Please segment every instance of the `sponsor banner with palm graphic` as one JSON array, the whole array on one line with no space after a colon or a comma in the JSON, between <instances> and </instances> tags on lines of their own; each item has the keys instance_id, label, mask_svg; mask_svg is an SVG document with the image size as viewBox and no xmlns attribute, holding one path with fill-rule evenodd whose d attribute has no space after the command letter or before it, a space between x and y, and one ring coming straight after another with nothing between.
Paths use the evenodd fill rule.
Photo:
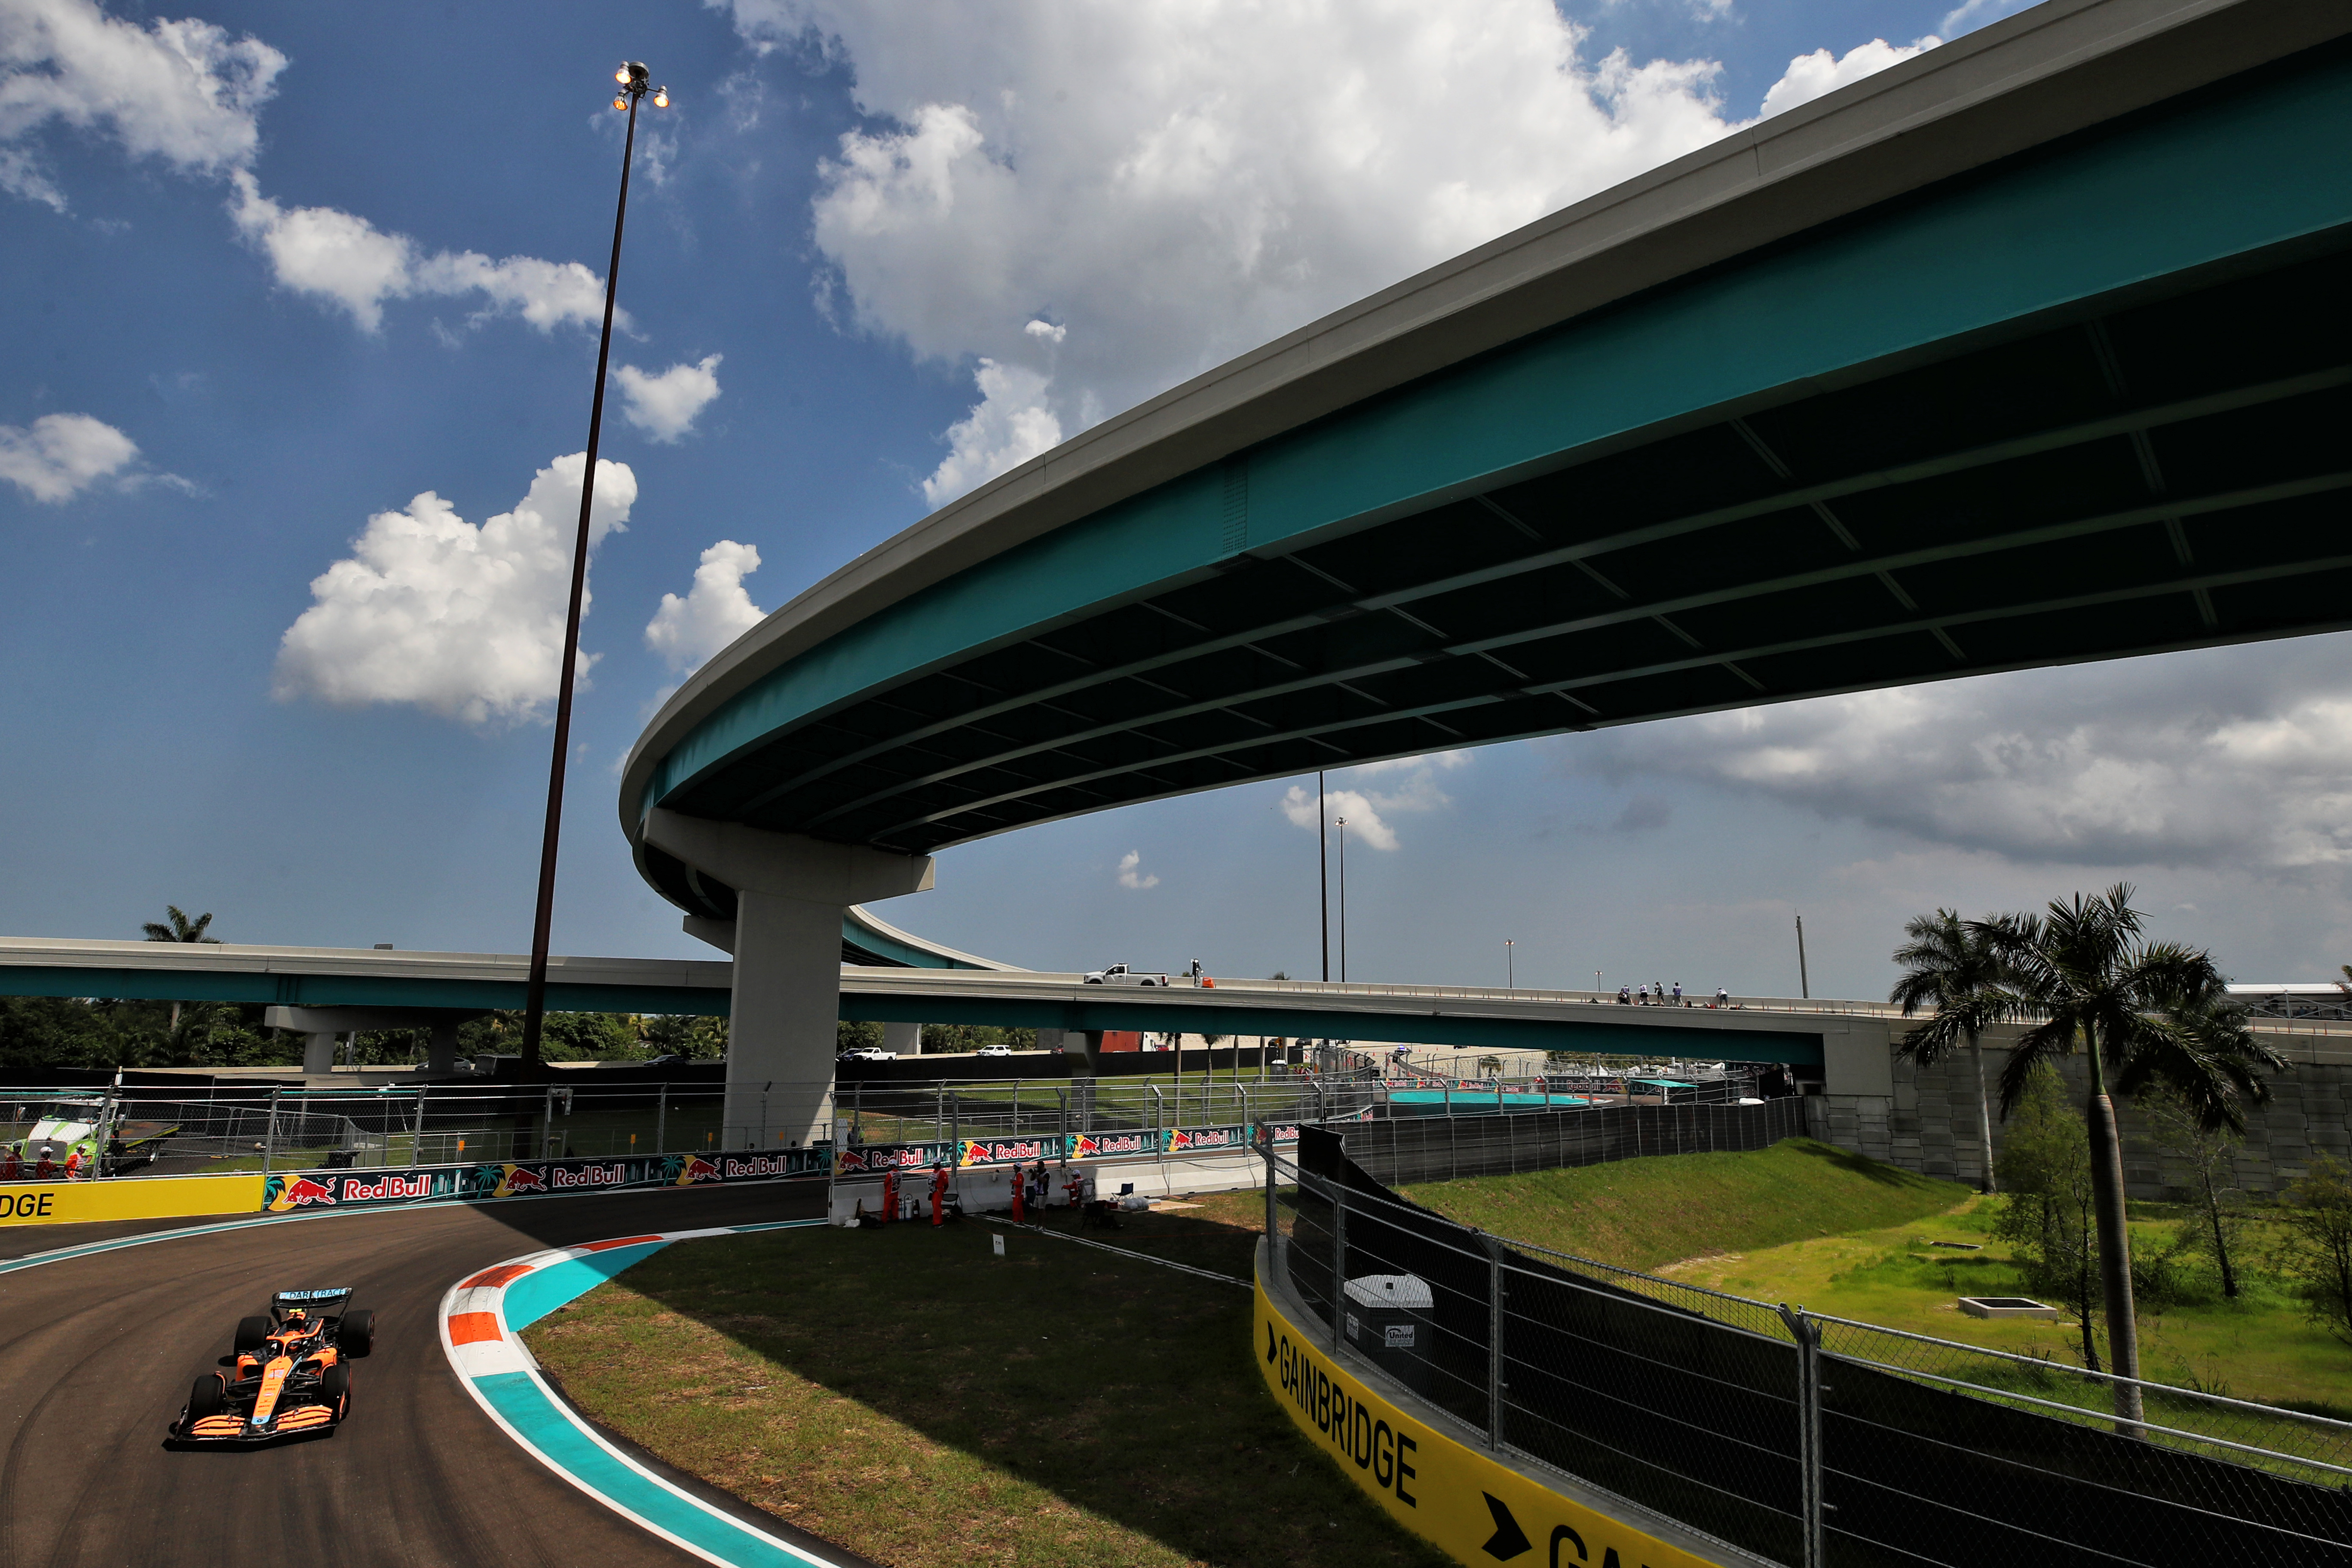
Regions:
<instances>
[{"instance_id":1,"label":"sponsor banner with palm graphic","mask_svg":"<svg viewBox=\"0 0 2352 1568\"><path fill-rule=\"evenodd\" d=\"M691 1185L824 1174L830 1148L821 1145L773 1153L723 1152L484 1163L380 1171L315 1171L273 1173L262 1179L261 1209L273 1213L421 1202L479 1200L674 1185Z\"/></svg>"},{"instance_id":2,"label":"sponsor banner with palm graphic","mask_svg":"<svg viewBox=\"0 0 2352 1568\"><path fill-rule=\"evenodd\" d=\"M840 1150L836 1169L841 1175L877 1173L891 1170L927 1169L937 1164L949 1163L956 1152L956 1145L947 1142L857 1144Z\"/></svg>"}]
</instances>

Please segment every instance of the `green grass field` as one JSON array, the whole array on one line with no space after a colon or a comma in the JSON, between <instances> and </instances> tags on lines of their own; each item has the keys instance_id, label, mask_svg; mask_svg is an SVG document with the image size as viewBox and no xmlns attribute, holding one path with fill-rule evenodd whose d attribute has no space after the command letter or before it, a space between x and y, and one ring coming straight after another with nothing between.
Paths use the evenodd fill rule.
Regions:
<instances>
[{"instance_id":1,"label":"green grass field","mask_svg":"<svg viewBox=\"0 0 2352 1568\"><path fill-rule=\"evenodd\" d=\"M1400 1530L1290 1424L1252 1361L1248 1290L1016 1231L1003 1259L991 1255L992 1224L803 1230L676 1244L526 1331L532 1352L586 1412L674 1464L806 1529L894 1568L1092 1568L1096 1565L1301 1564L1315 1568L1437 1568L1445 1559ZM1134 1215L1115 1242L1246 1279L1261 1205L1248 1193L1220 1197L1193 1214Z\"/></svg>"},{"instance_id":2,"label":"green grass field","mask_svg":"<svg viewBox=\"0 0 2352 1568\"><path fill-rule=\"evenodd\" d=\"M1973 1197L1958 1211L1854 1234L1807 1239L1699 1258L1673 1270L1675 1278L1744 1296L1804 1305L1817 1311L1971 1344L2080 1365L2079 1331L2073 1321L1983 1321L1958 1311L1958 1297L2032 1293L2008 1247L1992 1236L1995 1199ZM2216 1280L2191 1270L2184 1275L2173 1299L2144 1300L2138 1311L2143 1375L2152 1380L2352 1420L2352 1351L2305 1320L2301 1305L2263 1265L2275 1246L2261 1222L2248 1225L2241 1251L2242 1293L2234 1301L2221 1297ZM2178 1227L2169 1218L2144 1217L2131 1226L2136 1254L2152 1257L2171 1244ZM1937 1240L1971 1243L1982 1249L1971 1252L1932 1247ZM2167 1213L2157 1205L2135 1205L2136 1216Z\"/></svg>"},{"instance_id":3,"label":"green grass field","mask_svg":"<svg viewBox=\"0 0 2352 1568\"><path fill-rule=\"evenodd\" d=\"M1972 1197L1971 1188L1901 1170L1809 1139L1791 1138L1759 1152L1649 1157L1587 1167L1426 1184L1404 1190L1412 1200L1490 1233L1645 1271L1711 1252L1747 1251L1805 1238L1889 1226L1951 1210Z\"/></svg>"}]
</instances>

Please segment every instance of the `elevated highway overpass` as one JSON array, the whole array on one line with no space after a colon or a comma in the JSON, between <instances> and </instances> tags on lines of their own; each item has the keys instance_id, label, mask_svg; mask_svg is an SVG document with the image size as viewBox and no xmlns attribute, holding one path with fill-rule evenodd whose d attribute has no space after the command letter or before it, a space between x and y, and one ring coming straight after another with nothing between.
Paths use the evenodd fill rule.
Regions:
<instances>
[{"instance_id":1,"label":"elevated highway overpass","mask_svg":"<svg viewBox=\"0 0 2352 1568\"><path fill-rule=\"evenodd\" d=\"M2343 280L2352 226L2352 10L2338 0L2051 0L1530 225L1275 342L1093 428L933 514L803 593L704 666L648 725L625 766L618 816L646 880L735 953L734 1049L752 1079L808 1077L832 1042L839 910L929 887L934 850L1081 812L1416 752L1964 675L2336 629L2352 621L2352 545L2346 544L2352 332Z\"/></svg>"},{"instance_id":2,"label":"elevated highway overpass","mask_svg":"<svg viewBox=\"0 0 2352 1568\"><path fill-rule=\"evenodd\" d=\"M1111 988L1086 984L1081 975L1002 969L841 965L835 984L843 1018L980 1024L1084 1033L1117 1030L1297 1037L1530 1050L1568 1050L1823 1066L1825 1039L1848 1040L1861 1022L1860 1048L1884 1058L1885 1032L1868 1004L1762 1002L1735 1011L1612 1006L1587 994L1392 984L1219 981L1213 987ZM218 1001L264 1005L280 1026L328 1037L345 1029L425 1026L523 1005L528 955L37 939L0 939L0 994ZM737 990L730 962L557 956L551 960L550 1005L561 1009L729 1016ZM830 1077L830 1052L814 1078Z\"/></svg>"}]
</instances>

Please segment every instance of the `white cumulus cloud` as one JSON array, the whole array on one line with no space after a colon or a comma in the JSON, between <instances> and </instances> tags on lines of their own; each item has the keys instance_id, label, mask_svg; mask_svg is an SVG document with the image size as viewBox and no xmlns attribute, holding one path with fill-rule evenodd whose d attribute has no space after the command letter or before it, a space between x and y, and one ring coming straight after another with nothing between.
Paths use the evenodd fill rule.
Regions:
<instances>
[{"instance_id":1,"label":"white cumulus cloud","mask_svg":"<svg viewBox=\"0 0 2352 1568\"><path fill-rule=\"evenodd\" d=\"M1716 139L1743 121L1716 100L1717 62L1588 56L1588 32L1549 0L1362 0L1345 5L1235 0L983 0L945 7L898 0L730 0L738 30L757 47L801 47L849 64L866 124L846 133L821 169L812 214L824 289L863 329L905 342L919 358L982 365L982 401L948 433L950 450L923 489L935 507L1033 455L1036 449L1361 296ZM1879 58L1868 45L1826 66L1846 80Z\"/></svg>"},{"instance_id":2,"label":"white cumulus cloud","mask_svg":"<svg viewBox=\"0 0 2352 1568\"><path fill-rule=\"evenodd\" d=\"M49 414L34 420L29 427L0 425L0 477L18 486L35 500L55 504L66 501L100 479L123 473L138 458L138 447L121 431L92 416L80 414Z\"/></svg>"},{"instance_id":3,"label":"white cumulus cloud","mask_svg":"<svg viewBox=\"0 0 2352 1568\"><path fill-rule=\"evenodd\" d=\"M604 281L583 265L515 256L497 260L472 251L425 254L410 237L380 230L363 217L329 207L287 207L262 195L252 174L239 169L231 175L236 189L230 210L240 232L268 257L280 286L340 306L366 331L378 331L386 301L419 295L479 299L475 321L510 312L544 331L564 323L594 324L601 321Z\"/></svg>"},{"instance_id":4,"label":"white cumulus cloud","mask_svg":"<svg viewBox=\"0 0 2352 1568\"><path fill-rule=\"evenodd\" d=\"M646 644L679 674L690 672L760 622L765 613L752 603L742 579L758 569L761 556L755 547L723 539L702 552L688 595L683 598L667 592L645 632Z\"/></svg>"},{"instance_id":5,"label":"white cumulus cloud","mask_svg":"<svg viewBox=\"0 0 2352 1568\"><path fill-rule=\"evenodd\" d=\"M340 706L403 701L478 726L537 720L557 693L585 455L574 452L541 469L521 501L476 528L434 491L421 492L403 510L373 515L348 558L337 562L310 584L314 602L283 635L272 691L281 701L305 696ZM591 522L591 552L608 532L623 528L636 498L636 479L627 465L599 460ZM576 668L583 677L593 658L583 651Z\"/></svg>"},{"instance_id":6,"label":"white cumulus cloud","mask_svg":"<svg viewBox=\"0 0 2352 1568\"><path fill-rule=\"evenodd\" d=\"M1232 0L1003 0L944 7L826 0L735 0L738 28L757 44L803 44L813 37L851 65L866 125L844 135L814 201L814 234L835 291L860 327L905 342L918 356L1026 373L1026 395L984 395L925 491L934 506L1020 459L1041 435L1068 433L1404 276L1717 137L1731 127L1713 99L1714 63L1584 58L1584 32L1547 0L1368 0L1344 6Z\"/></svg>"},{"instance_id":7,"label":"white cumulus cloud","mask_svg":"<svg viewBox=\"0 0 2352 1568\"><path fill-rule=\"evenodd\" d=\"M1155 874L1147 874L1139 871L1140 858L1139 851L1131 850L1119 858L1118 868L1118 883L1120 887L1137 889L1149 889L1159 885L1160 879Z\"/></svg>"},{"instance_id":8,"label":"white cumulus cloud","mask_svg":"<svg viewBox=\"0 0 2352 1568\"><path fill-rule=\"evenodd\" d=\"M257 113L288 62L283 53L250 37L236 39L214 24L192 18L139 24L108 16L90 0L0 0L0 188L63 210L67 200L47 175L30 139L52 123L111 140L134 158L156 157L185 173L216 174L248 163L258 143Z\"/></svg>"},{"instance_id":9,"label":"white cumulus cloud","mask_svg":"<svg viewBox=\"0 0 2352 1568\"><path fill-rule=\"evenodd\" d=\"M38 139L53 124L110 141L134 158L157 157L184 174L228 178L233 187L229 211L239 232L268 257L280 286L341 306L367 331L378 329L385 301L415 295L472 300L475 321L512 313L544 331L567 322L593 323L601 319L603 282L588 267L520 256L497 259L471 251L426 251L408 237L383 232L362 216L328 207L286 206L262 194L252 169L259 149L258 116L289 59L272 46L196 19L158 20L143 26L106 16L91 0L0 0L0 190L65 210L68 200L43 167Z\"/></svg>"},{"instance_id":10,"label":"white cumulus cloud","mask_svg":"<svg viewBox=\"0 0 2352 1568\"><path fill-rule=\"evenodd\" d=\"M1344 770L1340 785L1324 791L1322 821L1328 826L1344 818L1349 839L1383 852L1397 849L1401 844L1390 816L1442 810L1453 801L1436 783L1436 773L1467 765L1467 752L1452 751L1418 757L1389 760ZM1289 785L1279 805L1293 825L1312 831L1318 825L1317 793L1301 785ZM1387 790L1349 787L1352 781L1401 776L1398 786Z\"/></svg>"},{"instance_id":11,"label":"white cumulus cloud","mask_svg":"<svg viewBox=\"0 0 2352 1568\"><path fill-rule=\"evenodd\" d=\"M2276 873L2352 865L2352 681L2343 674L2347 638L2336 637L1983 678L1791 703L1604 731L1556 742L1573 769L1622 780L1653 775L1693 780L1903 832L1920 839L2039 865L2211 867Z\"/></svg>"},{"instance_id":12,"label":"white cumulus cloud","mask_svg":"<svg viewBox=\"0 0 2352 1568\"><path fill-rule=\"evenodd\" d=\"M1046 397L1052 378L1038 372L982 357L975 378L983 400L948 431L950 452L922 485L927 502L934 509L1061 443L1063 426Z\"/></svg>"},{"instance_id":13,"label":"white cumulus cloud","mask_svg":"<svg viewBox=\"0 0 2352 1568\"><path fill-rule=\"evenodd\" d=\"M625 417L657 442L674 443L688 432L703 409L719 395L719 385L715 372L723 356L713 353L694 363L680 363L655 374L624 364L614 373L625 398Z\"/></svg>"},{"instance_id":14,"label":"white cumulus cloud","mask_svg":"<svg viewBox=\"0 0 2352 1568\"><path fill-rule=\"evenodd\" d=\"M1792 58L1786 72L1768 90L1760 107L1762 115L1769 117L1822 96L1851 82L1859 80L1937 46L1943 40L1930 34L1906 46L1892 45L1883 38L1874 38L1837 58L1826 47Z\"/></svg>"}]
</instances>

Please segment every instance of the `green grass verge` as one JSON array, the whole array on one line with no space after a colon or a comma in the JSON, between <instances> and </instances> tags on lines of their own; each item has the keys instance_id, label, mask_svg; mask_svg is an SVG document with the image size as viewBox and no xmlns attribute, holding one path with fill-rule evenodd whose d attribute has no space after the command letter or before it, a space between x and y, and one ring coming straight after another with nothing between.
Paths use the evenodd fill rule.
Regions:
<instances>
[{"instance_id":1,"label":"green grass verge","mask_svg":"<svg viewBox=\"0 0 2352 1568\"><path fill-rule=\"evenodd\" d=\"M1850 1235L1808 1239L1699 1258L1675 1270L1674 1277L1743 1296L1802 1304L1817 1311L2005 1352L2080 1365L2079 1329L2072 1322L1979 1320L1958 1310L1958 1297L2033 1293L2007 1246L1991 1234L1998 1199L1975 1198L1958 1212ZM2201 1268L2184 1269L2170 1297L2143 1299L2137 1310L2143 1376L2226 1395L2352 1420L2352 1352L2308 1321L2287 1284L2268 1272L2265 1261L2276 1244L2268 1222L2247 1223L2240 1242L2241 1296L2222 1298L2217 1279ZM2133 1247L2138 1256L2160 1255L2176 1238L2176 1225L2137 1218L2151 1205L2134 1205ZM1936 1247L1937 1240L1975 1244L1977 1252Z\"/></svg>"},{"instance_id":2,"label":"green grass verge","mask_svg":"<svg viewBox=\"0 0 2352 1568\"><path fill-rule=\"evenodd\" d=\"M1005 1258L992 1256L989 1223L805 1230L676 1244L526 1331L532 1352L587 1413L670 1462L806 1529L894 1568L1293 1563L1346 1568L1443 1564L1443 1555L1399 1530L1321 1451L1297 1435L1253 1363L1247 1290L1034 1235L1012 1232ZM1258 1199L1244 1193L1211 1201L1195 1215L1134 1215L1115 1242L1237 1277L1248 1277Z\"/></svg>"},{"instance_id":3,"label":"green grass verge","mask_svg":"<svg viewBox=\"0 0 2352 1568\"><path fill-rule=\"evenodd\" d=\"M1810 1237L1885 1227L1950 1210L1973 1195L1965 1185L1920 1175L1808 1139L1792 1137L1759 1152L1647 1157L1592 1166L1428 1184L1403 1189L1413 1201L1490 1233L1645 1271L1711 1252L1743 1251Z\"/></svg>"}]
</instances>

